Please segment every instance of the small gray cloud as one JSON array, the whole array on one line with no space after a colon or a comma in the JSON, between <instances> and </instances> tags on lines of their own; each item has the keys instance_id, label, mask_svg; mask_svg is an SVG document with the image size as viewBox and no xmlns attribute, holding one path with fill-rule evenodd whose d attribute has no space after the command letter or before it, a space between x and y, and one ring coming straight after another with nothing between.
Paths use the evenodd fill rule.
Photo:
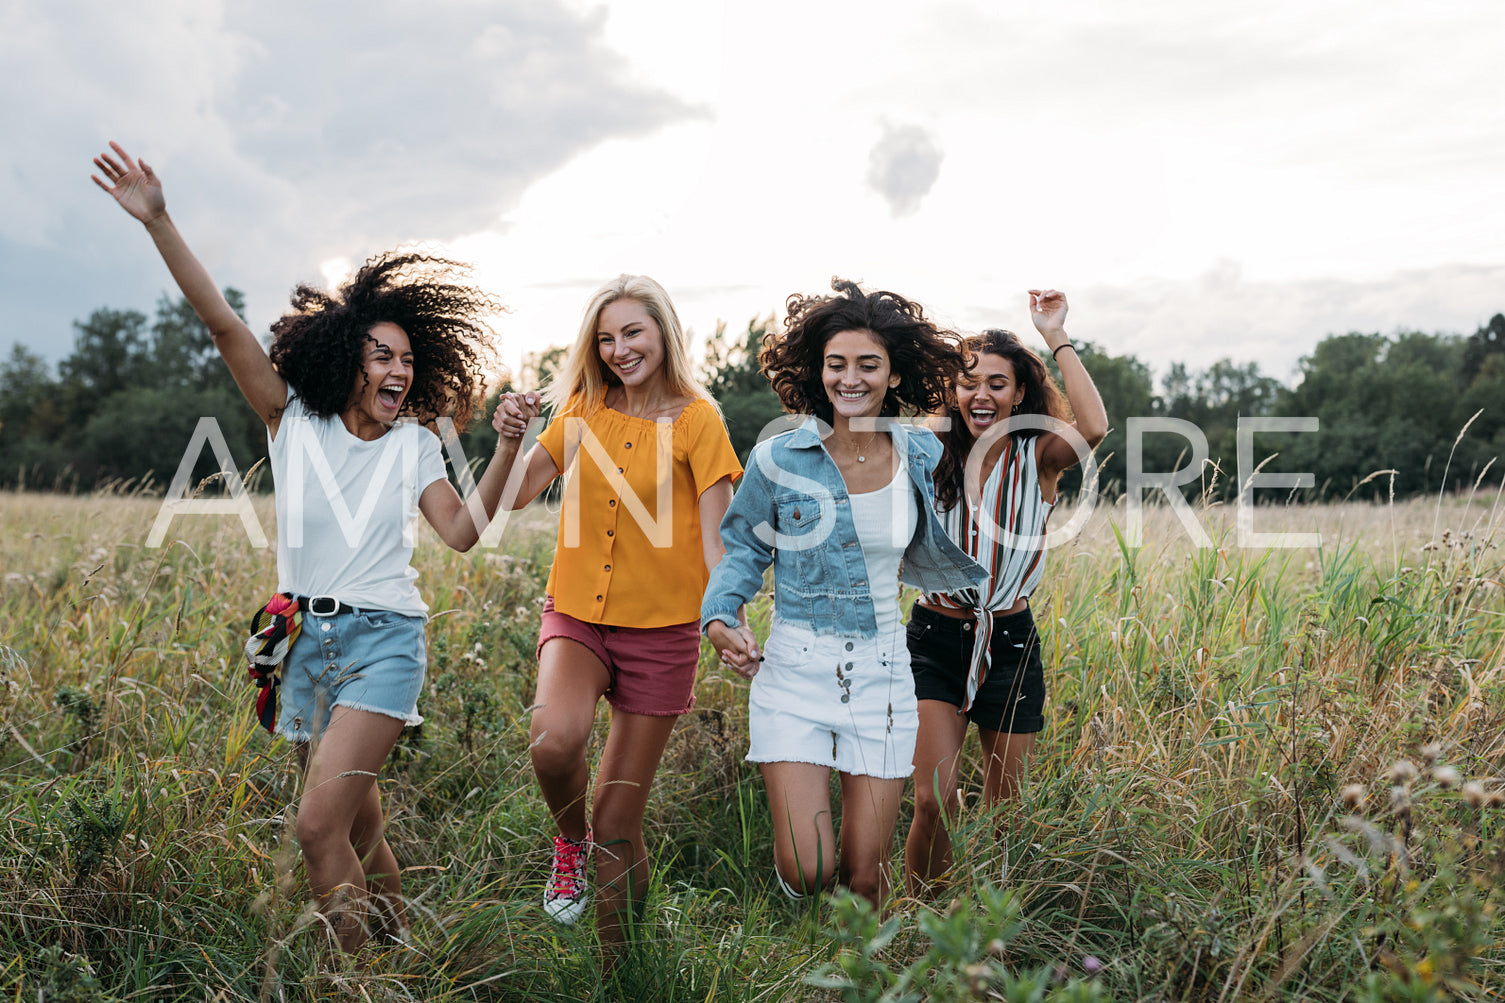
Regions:
<instances>
[{"instance_id":1,"label":"small gray cloud","mask_svg":"<svg viewBox=\"0 0 1505 1003\"><path fill-rule=\"evenodd\" d=\"M938 178L944 153L930 132L917 125L894 125L885 121L882 134L870 152L866 183L889 203L891 214L896 218L914 214Z\"/></svg>"}]
</instances>

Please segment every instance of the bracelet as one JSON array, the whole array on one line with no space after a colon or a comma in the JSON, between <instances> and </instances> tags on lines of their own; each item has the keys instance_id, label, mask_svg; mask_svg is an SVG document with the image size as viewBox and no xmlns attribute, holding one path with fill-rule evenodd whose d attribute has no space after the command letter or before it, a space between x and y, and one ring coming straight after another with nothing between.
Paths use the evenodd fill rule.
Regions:
<instances>
[{"instance_id":1,"label":"bracelet","mask_svg":"<svg viewBox=\"0 0 1505 1003\"><path fill-rule=\"evenodd\" d=\"M1068 341L1062 345L1057 347L1052 353L1053 360L1056 359L1057 353L1063 349L1068 348L1072 348L1074 351L1076 346L1072 343Z\"/></svg>"}]
</instances>

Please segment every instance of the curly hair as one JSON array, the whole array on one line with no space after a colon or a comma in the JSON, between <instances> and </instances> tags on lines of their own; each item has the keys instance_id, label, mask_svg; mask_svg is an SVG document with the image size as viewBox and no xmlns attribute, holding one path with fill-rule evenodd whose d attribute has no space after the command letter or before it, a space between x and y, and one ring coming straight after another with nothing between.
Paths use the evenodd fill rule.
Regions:
<instances>
[{"instance_id":1,"label":"curly hair","mask_svg":"<svg viewBox=\"0 0 1505 1003\"><path fill-rule=\"evenodd\" d=\"M427 425L442 415L451 416L460 431L469 425L485 382L483 363L493 359L492 330L482 318L503 309L498 299L458 280L469 272L468 266L451 260L418 253L393 251L371 258L333 293L300 283L291 297L292 309L272 325L271 361L311 414L329 418L342 413L363 374L363 353L372 326L385 322L395 324L407 334L414 356L414 378L400 413Z\"/></svg>"},{"instance_id":2,"label":"curly hair","mask_svg":"<svg viewBox=\"0 0 1505 1003\"><path fill-rule=\"evenodd\" d=\"M980 336L970 336L964 342L969 373L976 366L979 356L986 354L999 356L1010 362L1016 383L1024 388L1024 395L1013 413L1046 415L1064 421L1071 420L1066 399L1040 358L1013 333L1002 329L988 329ZM976 440L962 415L953 392L948 397L946 414L950 419L950 429L942 434L944 452L934 473L937 501L942 508L950 509L960 501L964 488L966 459ZM1038 429L1020 429L1009 432L1015 438L1038 434Z\"/></svg>"},{"instance_id":3,"label":"curly hair","mask_svg":"<svg viewBox=\"0 0 1505 1003\"><path fill-rule=\"evenodd\" d=\"M830 425L834 410L821 379L826 345L835 334L851 330L867 330L884 344L892 372L900 377L900 383L887 391L879 414L893 417L905 412L927 414L939 411L947 402L953 381L963 372L966 363L959 336L926 319L921 305L889 291L865 292L857 283L833 277L834 296L798 295L788 297L783 331L765 335L759 363L788 413L813 415Z\"/></svg>"}]
</instances>

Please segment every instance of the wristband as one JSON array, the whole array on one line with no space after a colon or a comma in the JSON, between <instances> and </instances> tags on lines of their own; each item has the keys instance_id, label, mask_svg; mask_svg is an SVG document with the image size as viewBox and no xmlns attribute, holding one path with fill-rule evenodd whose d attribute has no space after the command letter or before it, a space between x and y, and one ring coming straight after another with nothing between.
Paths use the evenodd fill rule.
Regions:
<instances>
[{"instance_id":1,"label":"wristband","mask_svg":"<svg viewBox=\"0 0 1505 1003\"><path fill-rule=\"evenodd\" d=\"M1074 344L1068 341L1062 345L1057 347L1052 353L1053 360L1055 360L1057 355L1062 349L1069 348L1075 349Z\"/></svg>"}]
</instances>

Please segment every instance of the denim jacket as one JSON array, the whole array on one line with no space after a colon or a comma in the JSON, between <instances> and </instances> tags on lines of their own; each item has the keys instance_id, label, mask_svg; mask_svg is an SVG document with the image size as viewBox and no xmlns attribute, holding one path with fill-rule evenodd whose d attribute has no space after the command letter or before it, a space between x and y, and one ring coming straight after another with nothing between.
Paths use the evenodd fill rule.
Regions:
<instances>
[{"instance_id":1,"label":"denim jacket","mask_svg":"<svg viewBox=\"0 0 1505 1003\"><path fill-rule=\"evenodd\" d=\"M875 637L878 630L865 557L854 525L848 493L838 467L824 447L815 421L807 419L802 426L759 443L751 453L744 476L719 528L726 554L711 573L701 608L702 631L714 619L736 627L739 608L759 593L768 564L774 564L774 601L778 616L818 634ZM947 538L935 513L932 473L943 449L931 431L895 422L889 426L895 448L903 458L918 510L918 525L904 553L900 582L927 592L950 592L981 585L988 573Z\"/></svg>"}]
</instances>

